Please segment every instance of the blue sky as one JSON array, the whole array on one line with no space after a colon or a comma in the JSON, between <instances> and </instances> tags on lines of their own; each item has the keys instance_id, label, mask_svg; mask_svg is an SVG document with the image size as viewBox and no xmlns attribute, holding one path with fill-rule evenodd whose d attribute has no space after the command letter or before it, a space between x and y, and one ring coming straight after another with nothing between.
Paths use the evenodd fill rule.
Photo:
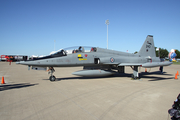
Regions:
<instances>
[{"instance_id":1,"label":"blue sky","mask_svg":"<svg viewBox=\"0 0 180 120\"><path fill-rule=\"evenodd\" d=\"M55 41L55 49L57 50L63 48L74 46L92 46L106 48L107 46L107 26L104 21L108 19L110 23L108 27L109 34L109 49L117 50L126 52L127 49L131 53L139 51L147 35L153 35L156 48L157 47L166 48L169 52L172 48L180 50L180 0L0 0L0 55L4 54L35 55L46 55L54 50L54 39Z\"/></svg>"}]
</instances>

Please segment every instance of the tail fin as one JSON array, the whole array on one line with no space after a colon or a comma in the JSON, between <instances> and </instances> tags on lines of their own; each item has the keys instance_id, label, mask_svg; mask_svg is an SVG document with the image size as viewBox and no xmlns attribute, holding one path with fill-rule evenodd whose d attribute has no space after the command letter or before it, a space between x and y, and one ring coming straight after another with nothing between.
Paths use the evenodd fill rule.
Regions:
<instances>
[{"instance_id":1,"label":"tail fin","mask_svg":"<svg viewBox=\"0 0 180 120\"><path fill-rule=\"evenodd\" d=\"M145 56L156 57L154 43L153 36L152 35L148 35L146 38L146 39L143 45L138 53L140 56Z\"/></svg>"}]
</instances>

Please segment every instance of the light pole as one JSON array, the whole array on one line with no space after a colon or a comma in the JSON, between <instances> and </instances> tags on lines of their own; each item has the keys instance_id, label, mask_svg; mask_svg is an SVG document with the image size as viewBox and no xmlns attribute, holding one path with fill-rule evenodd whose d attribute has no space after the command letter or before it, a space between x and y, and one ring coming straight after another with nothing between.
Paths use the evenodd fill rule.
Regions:
<instances>
[{"instance_id":1,"label":"light pole","mask_svg":"<svg viewBox=\"0 0 180 120\"><path fill-rule=\"evenodd\" d=\"M55 43L56 41L54 39L54 52L55 50Z\"/></svg>"},{"instance_id":2,"label":"light pole","mask_svg":"<svg viewBox=\"0 0 180 120\"><path fill-rule=\"evenodd\" d=\"M106 20L105 23L107 26L107 50L108 48L108 30L109 20Z\"/></svg>"}]
</instances>

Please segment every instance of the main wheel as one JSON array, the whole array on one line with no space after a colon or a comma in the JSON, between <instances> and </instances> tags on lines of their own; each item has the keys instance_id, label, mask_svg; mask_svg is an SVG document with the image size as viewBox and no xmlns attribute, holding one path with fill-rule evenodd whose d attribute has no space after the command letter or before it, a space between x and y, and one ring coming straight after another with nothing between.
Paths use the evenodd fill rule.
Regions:
<instances>
[{"instance_id":1,"label":"main wheel","mask_svg":"<svg viewBox=\"0 0 180 120\"><path fill-rule=\"evenodd\" d=\"M135 76L132 74L131 76L133 80L136 80L137 78L137 76Z\"/></svg>"},{"instance_id":2,"label":"main wheel","mask_svg":"<svg viewBox=\"0 0 180 120\"><path fill-rule=\"evenodd\" d=\"M57 78L53 75L54 76L50 76L49 79L51 82L55 81L56 79Z\"/></svg>"},{"instance_id":3,"label":"main wheel","mask_svg":"<svg viewBox=\"0 0 180 120\"><path fill-rule=\"evenodd\" d=\"M134 79L134 75L132 73L131 78Z\"/></svg>"}]
</instances>

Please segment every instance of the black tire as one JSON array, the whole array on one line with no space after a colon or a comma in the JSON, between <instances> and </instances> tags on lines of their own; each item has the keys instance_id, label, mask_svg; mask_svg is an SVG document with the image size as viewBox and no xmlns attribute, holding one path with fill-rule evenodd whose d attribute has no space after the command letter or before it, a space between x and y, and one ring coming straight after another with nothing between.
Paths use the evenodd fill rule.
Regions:
<instances>
[{"instance_id":1,"label":"black tire","mask_svg":"<svg viewBox=\"0 0 180 120\"><path fill-rule=\"evenodd\" d=\"M56 77L54 76L50 76L49 79L51 82L52 82L56 80Z\"/></svg>"},{"instance_id":2,"label":"black tire","mask_svg":"<svg viewBox=\"0 0 180 120\"><path fill-rule=\"evenodd\" d=\"M131 76L133 80L139 79L138 78L138 77L133 75L132 73L132 76Z\"/></svg>"},{"instance_id":3,"label":"black tire","mask_svg":"<svg viewBox=\"0 0 180 120\"><path fill-rule=\"evenodd\" d=\"M51 77L50 75L49 80L51 80L52 75Z\"/></svg>"},{"instance_id":4,"label":"black tire","mask_svg":"<svg viewBox=\"0 0 180 120\"><path fill-rule=\"evenodd\" d=\"M131 78L134 79L134 75L132 73Z\"/></svg>"}]
</instances>

